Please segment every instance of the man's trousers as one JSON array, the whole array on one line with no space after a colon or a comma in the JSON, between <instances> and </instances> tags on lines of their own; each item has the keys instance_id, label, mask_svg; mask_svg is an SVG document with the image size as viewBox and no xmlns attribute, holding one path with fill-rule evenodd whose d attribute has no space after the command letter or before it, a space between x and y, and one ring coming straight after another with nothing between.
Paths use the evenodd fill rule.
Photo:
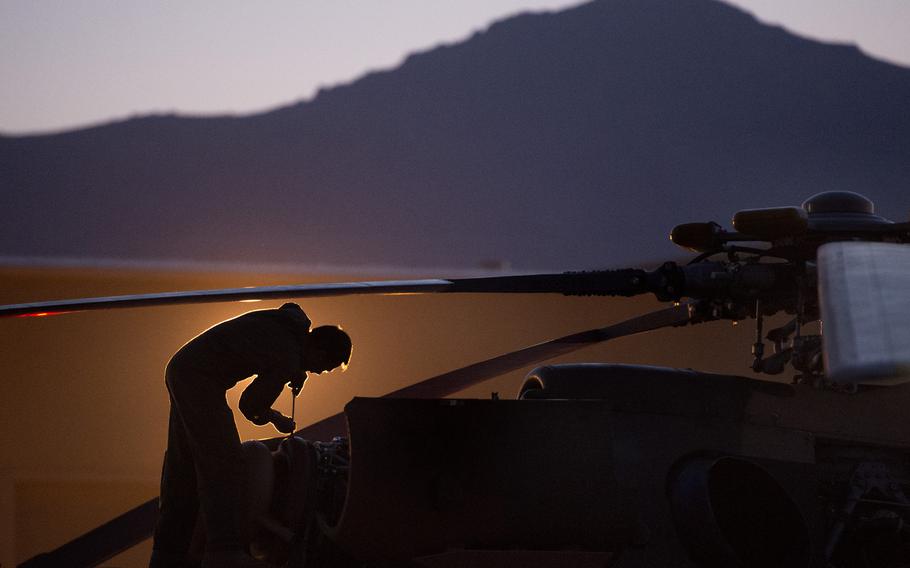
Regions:
<instances>
[{"instance_id":1,"label":"man's trousers","mask_svg":"<svg viewBox=\"0 0 910 568\"><path fill-rule=\"evenodd\" d=\"M162 474L159 517L154 536L154 549L174 555L186 554L190 546L200 504L206 533L206 549L213 551L242 549L245 545L243 538L243 510L245 506L245 469L240 442L233 415L226 402L225 391L215 380L175 358L167 365L166 381L171 403L167 447Z\"/></svg>"}]
</instances>

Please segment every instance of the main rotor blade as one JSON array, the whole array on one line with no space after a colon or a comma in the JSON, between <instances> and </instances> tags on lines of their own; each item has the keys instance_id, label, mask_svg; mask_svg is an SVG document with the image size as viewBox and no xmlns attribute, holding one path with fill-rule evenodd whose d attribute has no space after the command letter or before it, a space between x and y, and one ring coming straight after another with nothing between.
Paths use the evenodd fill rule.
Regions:
<instances>
[{"instance_id":1,"label":"main rotor blade","mask_svg":"<svg viewBox=\"0 0 910 568\"><path fill-rule=\"evenodd\" d=\"M360 282L271 286L155 293L47 301L0 306L0 317L23 317L52 315L90 310L220 302L252 300L284 299L302 297L319 297L362 294L393 294L436 292L452 286L452 282L447 280L405 280L398 281Z\"/></svg>"},{"instance_id":2,"label":"main rotor blade","mask_svg":"<svg viewBox=\"0 0 910 568\"><path fill-rule=\"evenodd\" d=\"M910 381L910 294L910 246L899 244L868 242L839 242L823 245L818 252L818 292L823 329L824 359L827 377L836 382L890 384Z\"/></svg>"},{"instance_id":3,"label":"main rotor blade","mask_svg":"<svg viewBox=\"0 0 910 568\"><path fill-rule=\"evenodd\" d=\"M527 347L430 378L387 394L391 398L435 398L449 395L500 375L559 356L567 354L600 342L667 327L684 325L691 322L696 312L694 303L687 303L645 314L605 327L575 333Z\"/></svg>"},{"instance_id":4,"label":"main rotor blade","mask_svg":"<svg viewBox=\"0 0 910 568\"><path fill-rule=\"evenodd\" d=\"M22 563L18 564L18 568L57 568L62 566L81 567L95 567L152 536L159 509L159 498L155 497L111 520L51 551L37 555Z\"/></svg>"},{"instance_id":5,"label":"main rotor blade","mask_svg":"<svg viewBox=\"0 0 910 568\"><path fill-rule=\"evenodd\" d=\"M608 326L571 334L501 355L432 377L384 395L384 397L411 398L430 398L443 397L497 376L608 340L667 327L677 326L705 321L705 317L699 313L698 302L689 302L639 316ZM344 414L339 413L305 427L295 433L305 438L330 437L344 432Z\"/></svg>"},{"instance_id":6,"label":"main rotor blade","mask_svg":"<svg viewBox=\"0 0 910 568\"><path fill-rule=\"evenodd\" d=\"M523 275L475 278L372 281L339 283L323 283L155 293L35 302L0 306L0 317L15 317L44 316L90 310L249 300L304 298L367 294L405 294L445 292L454 293L550 293L618 295L629 296L645 292L645 271L634 269L575 273Z\"/></svg>"}]
</instances>

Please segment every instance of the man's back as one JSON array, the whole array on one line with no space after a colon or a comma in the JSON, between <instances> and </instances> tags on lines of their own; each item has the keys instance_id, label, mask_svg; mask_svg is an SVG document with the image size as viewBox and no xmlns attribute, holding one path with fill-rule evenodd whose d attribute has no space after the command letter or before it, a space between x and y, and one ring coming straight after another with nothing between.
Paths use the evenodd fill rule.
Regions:
<instances>
[{"instance_id":1,"label":"man's back","mask_svg":"<svg viewBox=\"0 0 910 568\"><path fill-rule=\"evenodd\" d=\"M290 377L299 371L302 357L301 337L309 330L310 321L302 310L294 304L286 304L283 308L253 311L213 326L183 346L172 359L170 364L193 369L214 379L225 389L232 387L239 381L252 375L267 373Z\"/></svg>"}]
</instances>

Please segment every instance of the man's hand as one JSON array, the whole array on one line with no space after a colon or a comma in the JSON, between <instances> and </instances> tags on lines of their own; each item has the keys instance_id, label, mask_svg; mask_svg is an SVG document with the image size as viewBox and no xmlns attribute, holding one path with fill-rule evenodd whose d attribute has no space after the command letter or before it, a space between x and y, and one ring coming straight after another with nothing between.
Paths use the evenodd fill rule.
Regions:
<instances>
[{"instance_id":1,"label":"man's hand","mask_svg":"<svg viewBox=\"0 0 910 568\"><path fill-rule=\"evenodd\" d=\"M295 422L289 417L282 415L280 412L272 410L272 413L269 419L269 421L278 431L289 435L295 431Z\"/></svg>"},{"instance_id":2,"label":"man's hand","mask_svg":"<svg viewBox=\"0 0 910 568\"><path fill-rule=\"evenodd\" d=\"M298 396L302 388L304 383L307 378L307 375L305 371L301 371L299 376L294 378L289 381L289 385L292 391L294 397Z\"/></svg>"}]
</instances>

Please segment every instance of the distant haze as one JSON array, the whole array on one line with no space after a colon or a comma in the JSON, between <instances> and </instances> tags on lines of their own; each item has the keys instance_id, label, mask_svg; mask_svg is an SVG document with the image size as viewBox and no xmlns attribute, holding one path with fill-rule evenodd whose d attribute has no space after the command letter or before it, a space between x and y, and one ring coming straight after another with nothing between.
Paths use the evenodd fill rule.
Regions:
<instances>
[{"instance_id":1,"label":"distant haze","mask_svg":"<svg viewBox=\"0 0 910 568\"><path fill-rule=\"evenodd\" d=\"M91 0L68 2L4 0L0 5L0 132L7 134L68 129L148 113L212 114L257 112L312 97L320 87L352 81L370 70L392 68L411 53L465 38L495 21L521 11L552 10L578 4L577 0L471 0L467 1L391 0L380 2L287 2L251 3L240 0L179 3ZM734 4L754 12L762 21L782 25L795 33L823 40L858 44L865 52L889 61L910 65L910 3L903 0L797 0L732 0Z\"/></svg>"}]
</instances>

